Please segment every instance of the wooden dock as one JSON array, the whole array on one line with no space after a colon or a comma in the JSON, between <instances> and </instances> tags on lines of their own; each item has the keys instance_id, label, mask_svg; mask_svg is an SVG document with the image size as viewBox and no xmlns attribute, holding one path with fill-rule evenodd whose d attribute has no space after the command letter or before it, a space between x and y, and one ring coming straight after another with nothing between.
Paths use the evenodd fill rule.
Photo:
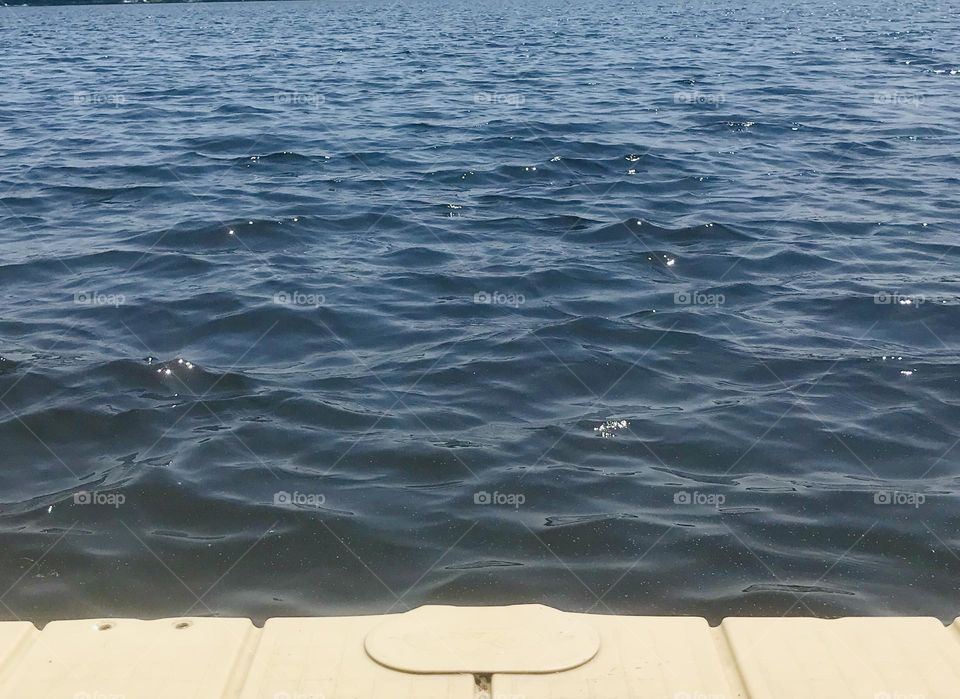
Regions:
<instances>
[{"instance_id":1,"label":"wooden dock","mask_svg":"<svg viewBox=\"0 0 960 699\"><path fill-rule=\"evenodd\" d=\"M397 615L271 619L260 629L244 618L178 618L157 620L107 619L50 622L41 632L28 622L0 622L0 696L4 699L757 699L960 699L960 625L945 626L934 618L728 618L715 628L696 617L634 617L564 613L538 604L506 607L423 607Z\"/></svg>"}]
</instances>

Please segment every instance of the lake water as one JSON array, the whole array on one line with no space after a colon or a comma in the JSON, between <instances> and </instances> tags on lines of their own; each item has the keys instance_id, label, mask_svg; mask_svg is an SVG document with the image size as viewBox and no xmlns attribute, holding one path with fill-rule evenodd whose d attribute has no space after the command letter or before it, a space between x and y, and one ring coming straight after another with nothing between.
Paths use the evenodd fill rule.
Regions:
<instances>
[{"instance_id":1,"label":"lake water","mask_svg":"<svg viewBox=\"0 0 960 699\"><path fill-rule=\"evenodd\" d=\"M424 603L490 604L527 601L598 612L707 615L916 614L955 617L960 566L960 252L958 242L960 47L956 8L939 2L502 2L364 1L0 8L0 429L0 618L196 615L272 616L396 611Z\"/></svg>"}]
</instances>

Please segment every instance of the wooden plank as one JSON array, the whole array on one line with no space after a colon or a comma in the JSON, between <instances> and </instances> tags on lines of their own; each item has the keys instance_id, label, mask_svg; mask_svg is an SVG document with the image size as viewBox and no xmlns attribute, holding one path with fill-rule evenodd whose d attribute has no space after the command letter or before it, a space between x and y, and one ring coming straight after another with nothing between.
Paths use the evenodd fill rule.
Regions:
<instances>
[{"instance_id":1,"label":"wooden plank","mask_svg":"<svg viewBox=\"0 0 960 699\"><path fill-rule=\"evenodd\" d=\"M148 621L122 619L112 620L59 621L49 623L5 676L0 687L0 697L22 699L76 699L121 697L127 699L222 699L235 687L245 671L250 647L256 636L255 626L247 619L214 619L185 618Z\"/></svg>"},{"instance_id":2,"label":"wooden plank","mask_svg":"<svg viewBox=\"0 0 960 699\"><path fill-rule=\"evenodd\" d=\"M368 656L363 645L368 632L389 617L367 616L363 617L302 618L281 618L269 620L264 627L254 660L241 695L244 699L474 699L474 679L472 674L444 674L422 675L404 673L380 665Z\"/></svg>"},{"instance_id":3,"label":"wooden plank","mask_svg":"<svg viewBox=\"0 0 960 699\"><path fill-rule=\"evenodd\" d=\"M38 630L31 624L27 622L0 622L0 687L5 679L16 666L20 657L39 634Z\"/></svg>"},{"instance_id":4,"label":"wooden plank","mask_svg":"<svg viewBox=\"0 0 960 699\"><path fill-rule=\"evenodd\" d=\"M934 618L848 618L832 620L801 618L732 618L724 620L722 627L728 639L751 699L919 699L956 699L960 694L960 646L952 633Z\"/></svg>"},{"instance_id":5,"label":"wooden plank","mask_svg":"<svg viewBox=\"0 0 960 699\"><path fill-rule=\"evenodd\" d=\"M723 667L708 624L704 619L688 617L633 617L594 615L569 615L579 617L600 632L600 651L592 661L569 671L546 675L516 674L497 674L492 677L493 698L559 699L739 699L743 696L729 679Z\"/></svg>"}]
</instances>

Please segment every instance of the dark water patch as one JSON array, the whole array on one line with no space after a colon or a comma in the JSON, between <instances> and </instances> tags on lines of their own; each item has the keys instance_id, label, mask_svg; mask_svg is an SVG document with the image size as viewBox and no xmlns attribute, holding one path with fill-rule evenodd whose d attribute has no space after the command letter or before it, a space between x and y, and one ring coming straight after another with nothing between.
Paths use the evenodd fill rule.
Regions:
<instances>
[{"instance_id":1,"label":"dark water patch","mask_svg":"<svg viewBox=\"0 0 960 699\"><path fill-rule=\"evenodd\" d=\"M522 567L524 563L510 561L496 560L482 560L465 563L445 566L445 570L478 570L495 568Z\"/></svg>"},{"instance_id":2,"label":"dark water patch","mask_svg":"<svg viewBox=\"0 0 960 699\"><path fill-rule=\"evenodd\" d=\"M792 584L768 583L757 584L751 585L743 590L744 594L759 593L787 593L801 595L812 594L855 595L855 592L823 586L814 585Z\"/></svg>"}]
</instances>

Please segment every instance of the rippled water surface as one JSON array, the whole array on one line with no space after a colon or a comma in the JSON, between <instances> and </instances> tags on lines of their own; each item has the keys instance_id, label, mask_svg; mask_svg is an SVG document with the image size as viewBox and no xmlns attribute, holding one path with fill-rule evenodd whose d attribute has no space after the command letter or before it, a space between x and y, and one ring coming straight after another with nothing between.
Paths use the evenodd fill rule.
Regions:
<instances>
[{"instance_id":1,"label":"rippled water surface","mask_svg":"<svg viewBox=\"0 0 960 699\"><path fill-rule=\"evenodd\" d=\"M662 614L929 614L950 619L959 612L960 288L958 237L960 53L956 8L948 3L543 2L363 1L0 9L0 400L0 617L30 618L204 614L268 616L397 610L428 602L488 604L535 600L567 609Z\"/></svg>"}]
</instances>

